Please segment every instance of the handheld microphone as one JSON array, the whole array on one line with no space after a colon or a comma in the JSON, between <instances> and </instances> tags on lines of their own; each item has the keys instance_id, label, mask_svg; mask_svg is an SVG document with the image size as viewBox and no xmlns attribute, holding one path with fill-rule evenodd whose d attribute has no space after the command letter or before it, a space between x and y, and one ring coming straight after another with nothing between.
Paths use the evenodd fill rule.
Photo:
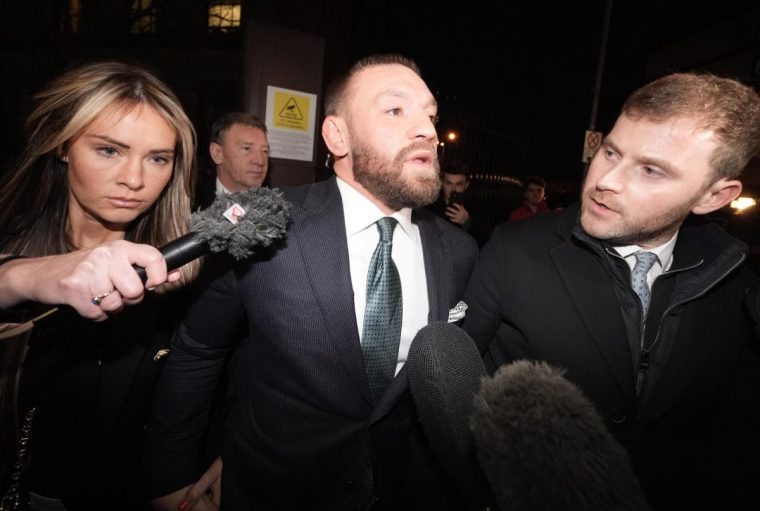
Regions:
<instances>
[{"instance_id":1,"label":"handheld microphone","mask_svg":"<svg viewBox=\"0 0 760 511\"><path fill-rule=\"evenodd\" d=\"M238 260L252 255L256 248L265 248L282 239L286 232L290 216L289 205L279 190L266 188L253 188L248 190L231 194L218 194L213 204L209 208L191 215L192 231L170 242L159 248L166 262L168 272L176 269L197 258L212 252L216 253L227 252ZM0 340L13 337L32 329L35 323L61 310L73 314L74 309L68 306L56 306L27 322L7 326L0 331ZM145 285L147 279L145 268L135 264L133 267Z\"/></svg>"},{"instance_id":2,"label":"handheld microphone","mask_svg":"<svg viewBox=\"0 0 760 511\"><path fill-rule=\"evenodd\" d=\"M207 209L191 214L192 231L158 248L165 258L168 272L176 269L197 258L212 252L216 253L227 252L237 260L245 258L253 254L256 248L267 247L284 237L290 217L288 203L283 199L281 190L257 187L240 192L229 194L221 193L217 195L214 201ZM133 265L144 284L148 278L144 268L138 265Z\"/></svg>"},{"instance_id":3,"label":"handheld microphone","mask_svg":"<svg viewBox=\"0 0 760 511\"><path fill-rule=\"evenodd\" d=\"M578 388L562 376L562 372L544 363L536 363L522 360L500 367L492 378L486 378L474 400L471 426L479 459L500 507L513 510L647 510L649 506L632 468L626 451L607 430L603 420L592 404Z\"/></svg>"},{"instance_id":4,"label":"handheld microphone","mask_svg":"<svg viewBox=\"0 0 760 511\"><path fill-rule=\"evenodd\" d=\"M411 343L406 364L410 391L426 438L434 454L450 478L459 488L469 509L484 509L493 499L487 481L481 472L469 426L473 397L480 387L480 380L487 374L474 340L457 326L446 322L434 322L420 329Z\"/></svg>"}]
</instances>

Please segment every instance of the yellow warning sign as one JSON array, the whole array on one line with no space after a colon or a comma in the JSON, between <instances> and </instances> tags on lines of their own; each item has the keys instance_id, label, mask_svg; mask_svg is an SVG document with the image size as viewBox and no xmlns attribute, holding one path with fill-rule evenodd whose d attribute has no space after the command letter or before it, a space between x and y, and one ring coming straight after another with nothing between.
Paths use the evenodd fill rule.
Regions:
<instances>
[{"instance_id":1,"label":"yellow warning sign","mask_svg":"<svg viewBox=\"0 0 760 511\"><path fill-rule=\"evenodd\" d=\"M274 126L278 128L293 129L306 132L309 126L310 98L306 96L301 96L286 92L276 91L274 97Z\"/></svg>"}]
</instances>

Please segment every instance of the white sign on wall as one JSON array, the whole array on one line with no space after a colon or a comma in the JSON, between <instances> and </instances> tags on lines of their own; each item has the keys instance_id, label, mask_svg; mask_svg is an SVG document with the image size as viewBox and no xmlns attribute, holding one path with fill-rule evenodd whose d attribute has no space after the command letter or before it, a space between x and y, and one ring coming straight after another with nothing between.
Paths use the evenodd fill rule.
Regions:
<instances>
[{"instance_id":1,"label":"white sign on wall","mask_svg":"<svg viewBox=\"0 0 760 511\"><path fill-rule=\"evenodd\" d=\"M267 89L266 114L265 122L267 126L271 157L304 161L313 161L317 96L313 94L269 85Z\"/></svg>"}]
</instances>

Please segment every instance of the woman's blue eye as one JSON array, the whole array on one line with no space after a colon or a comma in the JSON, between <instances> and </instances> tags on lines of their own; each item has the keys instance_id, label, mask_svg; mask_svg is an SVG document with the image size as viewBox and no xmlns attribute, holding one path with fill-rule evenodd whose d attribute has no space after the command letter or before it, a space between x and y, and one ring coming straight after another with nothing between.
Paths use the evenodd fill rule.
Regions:
<instances>
[{"instance_id":1,"label":"woman's blue eye","mask_svg":"<svg viewBox=\"0 0 760 511\"><path fill-rule=\"evenodd\" d=\"M115 148L108 146L103 146L98 148L98 151L102 153L104 155L109 157L114 156L118 154L118 152Z\"/></svg>"}]
</instances>

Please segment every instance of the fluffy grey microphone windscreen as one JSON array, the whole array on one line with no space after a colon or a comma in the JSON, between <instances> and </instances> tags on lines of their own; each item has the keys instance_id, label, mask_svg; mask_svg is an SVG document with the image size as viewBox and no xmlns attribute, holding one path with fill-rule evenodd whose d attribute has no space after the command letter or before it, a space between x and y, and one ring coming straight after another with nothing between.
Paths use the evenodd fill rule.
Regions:
<instances>
[{"instance_id":1,"label":"fluffy grey microphone windscreen","mask_svg":"<svg viewBox=\"0 0 760 511\"><path fill-rule=\"evenodd\" d=\"M469 419L472 408L473 397L480 387L480 379L487 374L474 341L465 332L455 325L443 322L436 322L423 327L417 334L411 344L406 364L410 391L425 435L436 457L451 479L460 489L471 508L478 508L479 504L492 498L486 481L479 467L472 436L469 430Z\"/></svg>"},{"instance_id":2,"label":"fluffy grey microphone windscreen","mask_svg":"<svg viewBox=\"0 0 760 511\"><path fill-rule=\"evenodd\" d=\"M248 257L257 251L272 246L284 238L290 218L289 205L279 190L259 187L231 194L219 193L212 204L206 209L192 214L192 231L158 248L160 249L169 271L180 267L195 259L211 252L218 253L226 253L238 260ZM133 265L144 284L148 278L144 267Z\"/></svg>"},{"instance_id":3,"label":"fluffy grey microphone windscreen","mask_svg":"<svg viewBox=\"0 0 760 511\"><path fill-rule=\"evenodd\" d=\"M474 401L471 425L479 459L500 507L511 510L647 510L648 505L625 450L606 429L604 422L592 404L575 385L563 377L562 372L544 363L518 361L500 368L492 378L486 378Z\"/></svg>"},{"instance_id":4,"label":"fluffy grey microphone windscreen","mask_svg":"<svg viewBox=\"0 0 760 511\"><path fill-rule=\"evenodd\" d=\"M197 233L197 240L207 243L211 252L227 252L236 259L242 259L249 256L258 248L267 247L284 237L290 217L289 206L279 190L262 187L255 187L242 192L230 194L218 194L212 204L205 210L192 214L192 230ZM234 224L225 217L225 211L238 204L246 213Z\"/></svg>"}]
</instances>

